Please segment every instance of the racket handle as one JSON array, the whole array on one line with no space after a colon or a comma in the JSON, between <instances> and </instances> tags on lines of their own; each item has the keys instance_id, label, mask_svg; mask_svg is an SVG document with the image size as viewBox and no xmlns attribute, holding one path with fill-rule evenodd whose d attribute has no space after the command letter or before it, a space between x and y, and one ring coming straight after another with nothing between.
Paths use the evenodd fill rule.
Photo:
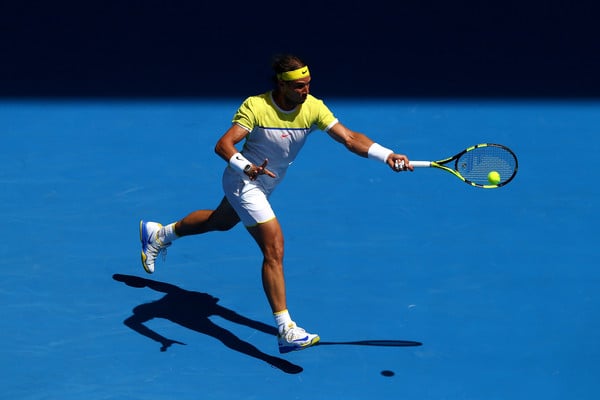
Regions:
<instances>
[{"instance_id":1,"label":"racket handle","mask_svg":"<svg viewBox=\"0 0 600 400\"><path fill-rule=\"evenodd\" d=\"M431 162L429 161L409 161L410 165L416 168L424 168L431 167Z\"/></svg>"}]
</instances>

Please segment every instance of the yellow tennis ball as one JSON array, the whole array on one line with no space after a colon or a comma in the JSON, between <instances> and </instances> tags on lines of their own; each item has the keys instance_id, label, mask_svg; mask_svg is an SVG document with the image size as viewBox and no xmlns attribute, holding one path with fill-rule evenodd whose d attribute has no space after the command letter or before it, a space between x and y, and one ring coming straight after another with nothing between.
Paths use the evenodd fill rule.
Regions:
<instances>
[{"instance_id":1,"label":"yellow tennis ball","mask_svg":"<svg viewBox=\"0 0 600 400\"><path fill-rule=\"evenodd\" d=\"M499 184L501 180L500 174L496 171L491 171L488 175L487 177L490 184L495 185Z\"/></svg>"}]
</instances>

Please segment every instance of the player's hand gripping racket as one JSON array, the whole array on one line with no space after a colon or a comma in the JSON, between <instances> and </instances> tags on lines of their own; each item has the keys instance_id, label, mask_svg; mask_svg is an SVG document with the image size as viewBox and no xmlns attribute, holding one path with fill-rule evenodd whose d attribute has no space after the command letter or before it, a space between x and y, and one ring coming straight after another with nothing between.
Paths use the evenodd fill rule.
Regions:
<instances>
[{"instance_id":1,"label":"player's hand gripping racket","mask_svg":"<svg viewBox=\"0 0 600 400\"><path fill-rule=\"evenodd\" d=\"M411 165L416 168L426 168L431 167L440 169L449 172L466 183L473 186L488 189L501 187L509 183L516 175L518 168L518 161L514 152L507 147L499 144L491 144L477 144L466 149L451 157L437 161L410 161Z\"/></svg>"}]
</instances>

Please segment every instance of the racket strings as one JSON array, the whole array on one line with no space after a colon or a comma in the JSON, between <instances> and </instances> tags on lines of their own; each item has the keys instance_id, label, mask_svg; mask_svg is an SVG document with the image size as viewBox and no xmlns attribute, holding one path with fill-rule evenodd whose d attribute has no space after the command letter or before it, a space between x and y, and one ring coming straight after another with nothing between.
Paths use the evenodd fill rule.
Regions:
<instances>
[{"instance_id":1,"label":"racket strings","mask_svg":"<svg viewBox=\"0 0 600 400\"><path fill-rule=\"evenodd\" d=\"M516 173L517 167L517 160L513 153L503 147L489 145L482 147L476 147L471 150L464 153L456 160L455 167L458 172L467 180L479 185L489 185L488 178L488 174L493 171L497 171L500 177L499 187L512 179Z\"/></svg>"}]
</instances>

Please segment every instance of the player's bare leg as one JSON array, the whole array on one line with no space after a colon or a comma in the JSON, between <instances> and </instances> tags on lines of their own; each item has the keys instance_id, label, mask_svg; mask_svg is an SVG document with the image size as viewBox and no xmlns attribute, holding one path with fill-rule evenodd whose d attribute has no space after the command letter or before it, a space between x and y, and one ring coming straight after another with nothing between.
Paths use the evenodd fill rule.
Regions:
<instances>
[{"instance_id":1,"label":"player's bare leg","mask_svg":"<svg viewBox=\"0 0 600 400\"><path fill-rule=\"evenodd\" d=\"M155 260L160 254L165 255L167 247L171 245L172 241L180 237L185 236L205 233L211 231L223 231L228 230L235 226L240 220L237 214L226 199L225 197L215 210L200 210L192 212L181 220L163 227L160 223L140 220L140 238L142 245L141 259L144 269L149 273L153 273L155 268Z\"/></svg>"},{"instance_id":2,"label":"player's bare leg","mask_svg":"<svg viewBox=\"0 0 600 400\"><path fill-rule=\"evenodd\" d=\"M318 335L308 333L297 325L291 318L287 309L285 282L283 267L284 247L284 237L277 218L270 221L247 228L259 246L263 254L262 275L263 287L278 326L278 336L279 352L284 353L307 348L317 343L320 339Z\"/></svg>"},{"instance_id":3,"label":"player's bare leg","mask_svg":"<svg viewBox=\"0 0 600 400\"><path fill-rule=\"evenodd\" d=\"M231 206L226 198L224 197L218 207L214 210L198 210L191 213L179 221L175 225L175 233L180 237L184 236L200 234L212 231L225 231L234 227L240 220L236 212Z\"/></svg>"},{"instance_id":4,"label":"player's bare leg","mask_svg":"<svg viewBox=\"0 0 600 400\"><path fill-rule=\"evenodd\" d=\"M284 244L283 234L279 223L277 219L273 219L269 221L247 228L259 246L263 254L262 275L263 288L273 312L278 312L287 308L286 300L285 283L283 268Z\"/></svg>"}]
</instances>

